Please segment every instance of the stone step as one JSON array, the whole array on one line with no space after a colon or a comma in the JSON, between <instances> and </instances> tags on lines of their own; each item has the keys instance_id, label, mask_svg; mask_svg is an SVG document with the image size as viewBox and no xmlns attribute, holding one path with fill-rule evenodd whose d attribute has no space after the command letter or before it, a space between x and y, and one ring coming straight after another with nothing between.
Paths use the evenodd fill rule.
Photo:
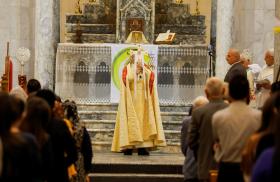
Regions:
<instances>
[{"instance_id":1,"label":"stone step","mask_svg":"<svg viewBox=\"0 0 280 182\"><path fill-rule=\"evenodd\" d=\"M95 152L109 152L111 151L111 147L112 143L111 141L96 141L92 140L92 145L94 153ZM158 147L156 151L164 153L173 153L177 154L181 153L180 144L179 142L175 143L176 142L170 143L168 140L167 142L167 146L163 147Z\"/></svg>"},{"instance_id":2,"label":"stone step","mask_svg":"<svg viewBox=\"0 0 280 182\"><path fill-rule=\"evenodd\" d=\"M205 26L197 25L187 25L179 24L175 25L161 24L157 24L155 27L155 34L160 34L158 33L167 32L165 31L170 30L170 32L176 32L176 36L177 34L186 35L204 35L206 27Z\"/></svg>"},{"instance_id":3,"label":"stone step","mask_svg":"<svg viewBox=\"0 0 280 182\"><path fill-rule=\"evenodd\" d=\"M102 153L96 152L94 156L92 168L90 175L91 181L105 182L127 181L125 182L134 181L144 182L150 181L154 182L161 181L168 182L173 181L177 182L178 181L183 182L182 165L185 157L181 154L174 154L158 152L150 152L150 156L139 156L135 153L131 156L126 156L122 154L116 153L112 153L104 152Z\"/></svg>"},{"instance_id":4,"label":"stone step","mask_svg":"<svg viewBox=\"0 0 280 182\"><path fill-rule=\"evenodd\" d=\"M114 129L115 127L115 120L82 120L79 122L83 123L86 128L91 129ZM180 131L181 129L182 121L162 121L164 130L175 130Z\"/></svg>"},{"instance_id":5,"label":"stone step","mask_svg":"<svg viewBox=\"0 0 280 182\"><path fill-rule=\"evenodd\" d=\"M80 22L82 24L99 24L104 23L101 19L97 19L99 18L92 15L75 14L67 14L66 17L66 23L75 23Z\"/></svg>"},{"instance_id":6,"label":"stone step","mask_svg":"<svg viewBox=\"0 0 280 182\"><path fill-rule=\"evenodd\" d=\"M148 174L130 173L126 173L118 174L110 173L106 174L102 173L95 173L89 175L90 179L90 181L95 182L139 182L182 182L183 180L183 175L177 174Z\"/></svg>"},{"instance_id":7,"label":"stone step","mask_svg":"<svg viewBox=\"0 0 280 182\"><path fill-rule=\"evenodd\" d=\"M176 34L176 35L172 43L174 45L178 44L187 45L201 45L206 43L205 40L205 35L182 35ZM155 40L158 36L158 34L155 34L154 37Z\"/></svg>"},{"instance_id":8,"label":"stone step","mask_svg":"<svg viewBox=\"0 0 280 182\"><path fill-rule=\"evenodd\" d=\"M116 34L95 34L83 33L81 37L82 37L83 44L84 43L115 43L116 41ZM76 41L76 34L74 33L67 33L66 36L66 42L72 42Z\"/></svg>"},{"instance_id":9,"label":"stone step","mask_svg":"<svg viewBox=\"0 0 280 182\"><path fill-rule=\"evenodd\" d=\"M117 111L85 111L81 110L83 111L79 111L79 113L81 120L86 120L90 119L97 120L115 120L116 118ZM183 119L184 117L188 115L188 113L186 112L161 112L161 116L163 121L179 121Z\"/></svg>"},{"instance_id":10,"label":"stone step","mask_svg":"<svg viewBox=\"0 0 280 182\"><path fill-rule=\"evenodd\" d=\"M114 129L90 129L90 128L86 130L88 130L89 134L91 137L92 141L109 141L111 142L113 137L114 131ZM177 143L180 142L180 131L168 130L164 130L166 140L168 141Z\"/></svg>"},{"instance_id":11,"label":"stone step","mask_svg":"<svg viewBox=\"0 0 280 182\"><path fill-rule=\"evenodd\" d=\"M94 104L78 104L78 110L81 111L117 111L118 105L118 103L96 103ZM192 105L171 104L173 105L167 104L161 104L160 107L161 112L189 112L190 106Z\"/></svg>"},{"instance_id":12,"label":"stone step","mask_svg":"<svg viewBox=\"0 0 280 182\"><path fill-rule=\"evenodd\" d=\"M117 32L115 31L116 25L112 24L80 24L80 29L81 29L83 33L94 34L114 34ZM75 33L77 30L77 24L75 23L67 23L66 26L66 32L69 33Z\"/></svg>"}]
</instances>

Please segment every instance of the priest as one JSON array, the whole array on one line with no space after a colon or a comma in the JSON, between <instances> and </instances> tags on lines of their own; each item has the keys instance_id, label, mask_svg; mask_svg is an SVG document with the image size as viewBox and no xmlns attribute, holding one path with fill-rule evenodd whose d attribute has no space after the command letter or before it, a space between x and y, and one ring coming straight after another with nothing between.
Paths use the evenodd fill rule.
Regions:
<instances>
[{"instance_id":1,"label":"priest","mask_svg":"<svg viewBox=\"0 0 280 182\"><path fill-rule=\"evenodd\" d=\"M128 64L123 67L120 93L120 101L117 114L114 135L111 150L114 152L124 152L125 155L131 155L134 149L138 149L138 155L149 155L149 150L153 150L161 146L166 146L165 138L161 118L156 84L155 81L155 75L150 66L144 63L144 51L140 48L136 51L131 51Z\"/></svg>"}]
</instances>

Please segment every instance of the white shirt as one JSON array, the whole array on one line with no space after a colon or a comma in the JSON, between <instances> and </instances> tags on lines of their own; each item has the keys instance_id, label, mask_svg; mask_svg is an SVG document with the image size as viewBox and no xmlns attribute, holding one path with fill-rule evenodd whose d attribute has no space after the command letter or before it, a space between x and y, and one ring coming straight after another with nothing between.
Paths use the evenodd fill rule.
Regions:
<instances>
[{"instance_id":1,"label":"white shirt","mask_svg":"<svg viewBox=\"0 0 280 182\"><path fill-rule=\"evenodd\" d=\"M270 66L265 65L260 73L258 77L258 81L267 79L268 80L269 80L271 84L273 83L273 79L274 65ZM257 103L257 108L260 108L264 105L265 101L269 98L270 94L270 89L261 88L258 94L257 95L256 101Z\"/></svg>"},{"instance_id":2,"label":"white shirt","mask_svg":"<svg viewBox=\"0 0 280 182\"><path fill-rule=\"evenodd\" d=\"M217 112L213 116L212 120L213 134L214 140L218 141L219 148L215 152L215 159L219 162L229 162L240 163L241 159L242 151L248 140L251 135L252 134L257 131L260 126L261 122L261 112L258 110L250 108L244 101L234 101L226 108Z\"/></svg>"}]
</instances>

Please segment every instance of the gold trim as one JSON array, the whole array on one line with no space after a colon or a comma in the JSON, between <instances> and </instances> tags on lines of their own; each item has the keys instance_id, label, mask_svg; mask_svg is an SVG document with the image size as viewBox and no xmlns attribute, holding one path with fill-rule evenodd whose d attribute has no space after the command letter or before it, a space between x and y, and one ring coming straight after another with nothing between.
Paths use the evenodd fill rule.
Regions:
<instances>
[{"instance_id":1,"label":"gold trim","mask_svg":"<svg viewBox=\"0 0 280 182\"><path fill-rule=\"evenodd\" d=\"M274 32L276 33L280 33L280 26L277 26L273 28Z\"/></svg>"}]
</instances>

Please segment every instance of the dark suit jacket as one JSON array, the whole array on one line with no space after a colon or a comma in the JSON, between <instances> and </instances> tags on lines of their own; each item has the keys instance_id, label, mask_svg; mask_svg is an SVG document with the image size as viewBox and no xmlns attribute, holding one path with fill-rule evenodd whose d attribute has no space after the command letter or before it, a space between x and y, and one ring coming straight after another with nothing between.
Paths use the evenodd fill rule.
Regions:
<instances>
[{"instance_id":1,"label":"dark suit jacket","mask_svg":"<svg viewBox=\"0 0 280 182\"><path fill-rule=\"evenodd\" d=\"M231 79L237 75L242 75L246 77L247 79L247 75L246 70L244 67L241 63L237 63L233 65L228 71L224 79L224 81L229 83Z\"/></svg>"},{"instance_id":2,"label":"dark suit jacket","mask_svg":"<svg viewBox=\"0 0 280 182\"><path fill-rule=\"evenodd\" d=\"M212 117L216 111L220 110L228 106L227 105L222 99L221 99L217 99L219 100L212 100L207 104L195 110L194 111L192 115L192 121L190 125L188 139L188 145L189 145L191 149L196 149L197 153L198 176L198 179L202 180L203 179L208 179L209 177L209 170L213 168L215 165L214 160L213 143L214 143L212 131Z\"/></svg>"},{"instance_id":3,"label":"dark suit jacket","mask_svg":"<svg viewBox=\"0 0 280 182\"><path fill-rule=\"evenodd\" d=\"M194 157L194 153L193 150L190 149L187 144L188 143L187 138L187 136L189 128L191 121L191 116L187 116L189 117L185 117L183 120L181 131L181 150L185 157L183 168L184 179L187 180L193 179L197 179L197 166L196 161Z\"/></svg>"}]
</instances>

